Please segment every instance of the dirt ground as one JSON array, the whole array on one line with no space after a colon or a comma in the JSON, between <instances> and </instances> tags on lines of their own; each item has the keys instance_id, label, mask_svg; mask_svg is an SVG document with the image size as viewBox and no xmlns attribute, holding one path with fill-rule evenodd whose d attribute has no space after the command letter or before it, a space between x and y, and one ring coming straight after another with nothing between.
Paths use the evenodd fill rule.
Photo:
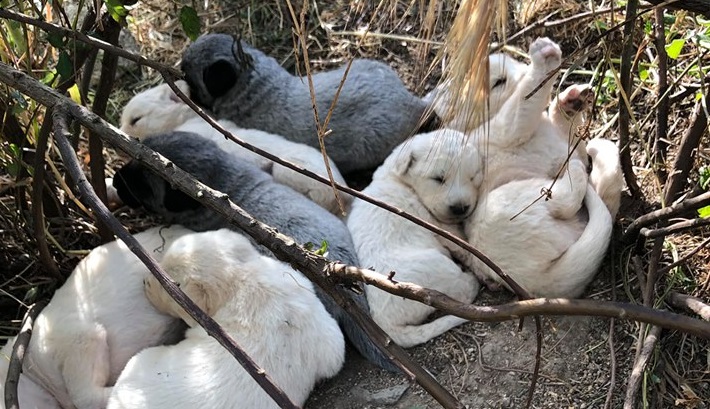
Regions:
<instances>
[{"instance_id":1,"label":"dirt ground","mask_svg":"<svg viewBox=\"0 0 710 409\"><path fill-rule=\"evenodd\" d=\"M431 76L423 78L455 13L457 1L440 1L434 33L429 42L419 40L424 2L388 1L384 8L376 13L377 2L353 0L316 1L309 20L312 61L319 70L341 65L348 56L378 58L394 67L412 90L423 96L437 82L440 69L435 65ZM543 319L543 349L540 375L533 399L532 408L602 408L610 394L609 408L621 408L634 358L638 323L589 317L547 317ZM425 344L408 350L411 356L469 408L523 408L529 390L536 349L534 321L529 317L519 331L517 321L494 323L467 323ZM675 332L664 331L640 392L641 407L702 409L710 406L710 343ZM437 408L441 406L420 387L403 376L382 371L364 361L353 350L349 350L346 365L336 377L319 385L304 407L311 409L388 408L414 409ZM234 0L208 3L207 10L199 8L204 32L241 32L246 40L278 59L292 71L296 63L287 11L283 1ZM0 262L7 270L0 281L0 305L3 310L2 335L16 332L25 304L50 295L61 282L43 273L29 242L4 238L6 244ZM123 39L124 46L156 60L175 65L188 42L176 18L178 4L159 0L140 1L131 13L136 19L126 27L131 34ZM631 249L622 245L618 239L623 227L658 204L658 198L650 192L645 201L633 201L625 194L611 250L600 274L584 296L588 298L637 302L639 298L638 282L629 266ZM514 44L524 49L537 35L547 35L560 42L566 54L585 44L594 34L590 20L576 19L564 24L531 30ZM125 64L109 107L108 118L116 123L121 107L135 93L161 81L152 70ZM569 0L539 0L540 6L527 23L546 16L557 22L584 12L592 2ZM707 298L709 252L705 249L688 261L685 276L695 283L673 282L683 288L704 289L693 294ZM66 250L87 250L99 243L93 229L80 227L67 234L66 241L60 241ZM686 253L709 233L704 229L695 235L669 239L670 252ZM619 37L610 36L604 50L592 51L581 65L593 68L607 52L614 56L620 47ZM135 232L153 223L138 213L120 208L115 214ZM600 100L593 128L601 129L619 106ZM681 136L691 102L679 102L674 113L675 141ZM511 294L482 291L475 303L491 305L513 300ZM83 252L60 254L62 273L69 274ZM646 168L637 163L639 178L647 192L655 191ZM108 148L108 175L123 162L123 156ZM524 27L522 16L511 11L509 35ZM358 30L371 21L374 34L359 45ZM653 102L639 100L634 107L641 116ZM3 235L18 219L3 216ZM613 129L599 132L615 140ZM566 81L588 78L571 75ZM661 261L671 263L668 254ZM653 129L647 122L643 130ZM72 212L68 217L82 218ZM598 7L609 6L605 0Z\"/></svg>"}]
</instances>

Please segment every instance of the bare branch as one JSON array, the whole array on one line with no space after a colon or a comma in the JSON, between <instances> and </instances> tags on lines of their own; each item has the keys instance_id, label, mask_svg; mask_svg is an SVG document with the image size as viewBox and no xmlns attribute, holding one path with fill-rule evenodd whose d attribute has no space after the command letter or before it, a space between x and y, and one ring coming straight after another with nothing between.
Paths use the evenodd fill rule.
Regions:
<instances>
[{"instance_id":1,"label":"bare branch","mask_svg":"<svg viewBox=\"0 0 710 409\"><path fill-rule=\"evenodd\" d=\"M22 367L25 354L31 338L34 321L38 315L47 304L44 300L31 305L24 317L20 332L16 338L11 355L4 387L4 400L6 409L19 409L18 396L18 390L19 378L22 371Z\"/></svg>"},{"instance_id":2,"label":"bare branch","mask_svg":"<svg viewBox=\"0 0 710 409\"><path fill-rule=\"evenodd\" d=\"M667 220L678 215L688 211L693 211L705 206L710 205L710 191L670 206L650 212L638 218L628 226L622 237L623 242L630 243L636 239L641 229L651 224Z\"/></svg>"},{"instance_id":3,"label":"bare branch","mask_svg":"<svg viewBox=\"0 0 710 409\"><path fill-rule=\"evenodd\" d=\"M672 292L668 300L670 304L676 307L684 308L693 312L701 316L705 321L710 321L710 305L704 303L701 299L687 295L678 293L676 292Z\"/></svg>"},{"instance_id":4,"label":"bare branch","mask_svg":"<svg viewBox=\"0 0 710 409\"><path fill-rule=\"evenodd\" d=\"M647 363L654 349L661 331L661 327L654 326L646 337L640 354L633 367L632 372L629 378L623 409L631 409L635 408L636 395Z\"/></svg>"}]
</instances>

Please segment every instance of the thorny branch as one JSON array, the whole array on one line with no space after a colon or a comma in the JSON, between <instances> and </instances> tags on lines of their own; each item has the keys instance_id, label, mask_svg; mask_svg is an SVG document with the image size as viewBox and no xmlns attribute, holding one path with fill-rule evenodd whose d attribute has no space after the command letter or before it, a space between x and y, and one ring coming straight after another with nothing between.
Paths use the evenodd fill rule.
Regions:
<instances>
[{"instance_id":1,"label":"thorny branch","mask_svg":"<svg viewBox=\"0 0 710 409\"><path fill-rule=\"evenodd\" d=\"M75 153L68 139L71 134L69 130L70 108L65 101L57 101L54 107L53 118L55 139L61 154L65 167L72 178L83 200L94 212L95 216L103 221L129 248L146 265L150 271L174 300L214 338L231 353L249 374L280 407L295 409L299 407L292 403L288 397L273 381L268 374L253 361L241 348L231 336L208 315L195 304L163 270L138 242L112 214L103 202L99 199L88 181L82 172Z\"/></svg>"}]
</instances>

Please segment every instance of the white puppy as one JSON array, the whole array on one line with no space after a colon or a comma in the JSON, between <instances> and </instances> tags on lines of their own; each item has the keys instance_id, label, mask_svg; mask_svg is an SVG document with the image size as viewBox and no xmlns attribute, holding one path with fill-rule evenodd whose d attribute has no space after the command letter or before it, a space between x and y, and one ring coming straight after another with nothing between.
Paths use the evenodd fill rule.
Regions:
<instances>
[{"instance_id":1,"label":"white puppy","mask_svg":"<svg viewBox=\"0 0 710 409\"><path fill-rule=\"evenodd\" d=\"M60 409L59 403L48 391L24 374L20 374L18 386L18 403L20 408L25 409ZM12 337L0 351L0 397L4 397L0 401L0 409L5 409L4 389L9 367L9 361L16 338Z\"/></svg>"},{"instance_id":2,"label":"white puppy","mask_svg":"<svg viewBox=\"0 0 710 409\"><path fill-rule=\"evenodd\" d=\"M112 385L125 365L132 356L144 348L175 340L174 328L181 328L179 320L159 312L149 303L144 294L143 281L149 274L147 269L122 241L115 241L96 248L80 262L62 287L58 289L47 306L37 317L23 366L23 375L56 398L62 408L104 408ZM178 226L166 228L154 228L134 236L157 260L162 257L163 247L190 231ZM31 397L20 396L20 402Z\"/></svg>"},{"instance_id":3,"label":"white puppy","mask_svg":"<svg viewBox=\"0 0 710 409\"><path fill-rule=\"evenodd\" d=\"M466 236L471 244L492 259L505 272L534 295L550 297L578 297L599 268L611 238L612 219L608 208L618 207L620 189L615 193L609 192L606 205L588 182L586 170L587 155L584 143L580 142L577 149L572 151L574 144L570 137L581 120L581 112L590 101L591 92L588 86L573 85L560 94L545 113L552 89L551 81L529 98L525 99L561 60L560 48L548 39L538 39L530 46L531 66L525 66L511 60L504 68L509 72L507 83L514 77L513 91L490 120L473 132L471 144L484 145L487 149L486 172L480 194L479 204L465 228ZM609 180L619 176L610 170L615 159L604 155L594 155L598 184L615 185ZM474 257L467 254L464 265L498 283L501 279ZM492 78L506 76L496 71L492 68ZM567 173L561 171L569 157ZM547 189L550 195L544 199L541 192ZM589 221L584 220L585 205Z\"/></svg>"},{"instance_id":4,"label":"white puppy","mask_svg":"<svg viewBox=\"0 0 710 409\"><path fill-rule=\"evenodd\" d=\"M283 166L275 164L267 159L227 139L199 116L186 104L176 96L166 83L136 94L123 109L121 120L121 129L128 134L142 140L146 137L175 130L196 133L214 141L224 150L240 159L248 161L266 170L270 169L272 175L277 182L286 185L303 194L326 209L336 214L340 211L332 187L312 179ZM328 174L323 155L319 150L304 144L296 143L277 135L254 129L244 129L237 127L232 121L220 120L221 125L242 140L267 151L281 158L327 178ZM335 165L328 157L328 162L334 181L342 185L347 184ZM339 193L346 211L353 197L343 193ZM181 80L175 83L189 97L189 86Z\"/></svg>"},{"instance_id":5,"label":"white puppy","mask_svg":"<svg viewBox=\"0 0 710 409\"><path fill-rule=\"evenodd\" d=\"M476 192L482 176L480 159L476 151L465 150L465 136L457 131L444 129L439 131L417 135L398 146L373 175L373 182L362 192L436 225L446 227L460 223L470 215L476 205L477 197ZM462 302L471 303L478 293L479 284L473 275L465 273L452 259L437 235L394 214L356 198L347 222L353 238L361 265L383 272L396 271L395 280L410 282L440 291ZM423 324L434 308L387 293L369 285L366 290L373 319L401 346L409 347L423 343L466 321L456 316L445 316Z\"/></svg>"},{"instance_id":6,"label":"white puppy","mask_svg":"<svg viewBox=\"0 0 710 409\"><path fill-rule=\"evenodd\" d=\"M263 368L296 405L303 405L316 381L335 375L344 364L344 339L337 324L319 301L309 280L286 264L258 253L245 236L227 229L187 235L174 243L161 263L185 293L219 323L258 365ZM239 407L252 409L279 408L276 404L256 383L232 356L189 317L169 296L152 277L146 280L146 294L158 309L186 321L191 327L186 334L186 339L175 345L149 348L133 357L117 381L107 408L150 408L154 409L205 408L217 409Z\"/></svg>"}]
</instances>

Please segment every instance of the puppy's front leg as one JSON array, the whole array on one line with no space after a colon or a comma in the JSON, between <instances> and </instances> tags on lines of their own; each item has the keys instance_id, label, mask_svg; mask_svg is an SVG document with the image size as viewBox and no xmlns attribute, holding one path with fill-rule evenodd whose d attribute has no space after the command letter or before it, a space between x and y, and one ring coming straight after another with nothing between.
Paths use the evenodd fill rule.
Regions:
<instances>
[{"instance_id":1,"label":"puppy's front leg","mask_svg":"<svg viewBox=\"0 0 710 409\"><path fill-rule=\"evenodd\" d=\"M111 388L107 385L110 372L110 357L106 331L104 327L97 323L91 328L80 332L80 337L75 338L73 344L66 343L70 350L64 358L64 364L62 372L69 396L78 409L100 409L106 407Z\"/></svg>"}]
</instances>

